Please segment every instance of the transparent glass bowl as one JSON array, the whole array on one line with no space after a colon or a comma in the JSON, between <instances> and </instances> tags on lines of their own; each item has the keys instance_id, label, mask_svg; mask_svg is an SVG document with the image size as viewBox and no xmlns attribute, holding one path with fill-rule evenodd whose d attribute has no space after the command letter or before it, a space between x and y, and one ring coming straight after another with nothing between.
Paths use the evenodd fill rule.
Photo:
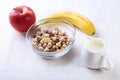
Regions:
<instances>
[{"instance_id":1,"label":"transparent glass bowl","mask_svg":"<svg viewBox=\"0 0 120 80\"><path fill-rule=\"evenodd\" d=\"M38 54L42 57L44 58L51 59L58 58L68 53L72 47L75 40L75 33L76 33L75 29L73 25L67 21L59 18L49 18L41 20L36 23L35 23L30 27L26 33L26 40L28 44L33 51ZM33 47L32 44L33 35L34 35L41 29L39 28L44 28L44 25L46 25L50 28L56 27L60 29L61 30L63 31L61 32L66 32L66 34L72 38L72 40L69 45L65 48L61 50L52 52L48 52L40 51Z\"/></svg>"}]
</instances>

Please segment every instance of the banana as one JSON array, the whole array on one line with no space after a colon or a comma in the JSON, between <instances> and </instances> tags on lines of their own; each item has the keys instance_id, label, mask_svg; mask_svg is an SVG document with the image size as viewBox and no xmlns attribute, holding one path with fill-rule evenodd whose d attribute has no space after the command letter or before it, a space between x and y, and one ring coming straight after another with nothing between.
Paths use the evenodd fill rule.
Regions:
<instances>
[{"instance_id":1,"label":"banana","mask_svg":"<svg viewBox=\"0 0 120 80\"><path fill-rule=\"evenodd\" d=\"M95 28L93 23L86 17L78 13L77 13L70 11L58 11L60 12L56 12L47 16L47 18L61 18L66 20L71 23L76 27L78 28L83 32L89 35L93 35L95 32Z\"/></svg>"}]
</instances>

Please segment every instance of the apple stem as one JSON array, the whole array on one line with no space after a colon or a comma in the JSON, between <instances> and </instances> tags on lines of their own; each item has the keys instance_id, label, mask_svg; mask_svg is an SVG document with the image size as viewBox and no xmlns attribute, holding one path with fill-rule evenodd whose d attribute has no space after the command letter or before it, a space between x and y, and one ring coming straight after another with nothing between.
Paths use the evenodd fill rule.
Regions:
<instances>
[{"instance_id":1,"label":"apple stem","mask_svg":"<svg viewBox=\"0 0 120 80\"><path fill-rule=\"evenodd\" d=\"M15 10L21 13L23 13L23 11L21 10L17 10L16 8L12 8Z\"/></svg>"}]
</instances>

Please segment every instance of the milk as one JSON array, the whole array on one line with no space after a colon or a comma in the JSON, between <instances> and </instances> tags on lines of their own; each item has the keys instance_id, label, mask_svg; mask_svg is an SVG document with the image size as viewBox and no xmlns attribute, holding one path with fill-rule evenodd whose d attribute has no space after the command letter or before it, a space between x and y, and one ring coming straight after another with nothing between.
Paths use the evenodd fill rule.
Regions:
<instances>
[{"instance_id":1,"label":"milk","mask_svg":"<svg viewBox=\"0 0 120 80\"><path fill-rule=\"evenodd\" d=\"M100 40L96 39L91 39L87 44L87 46L86 47L91 51L97 52L102 50L104 47L103 41L102 43Z\"/></svg>"}]
</instances>

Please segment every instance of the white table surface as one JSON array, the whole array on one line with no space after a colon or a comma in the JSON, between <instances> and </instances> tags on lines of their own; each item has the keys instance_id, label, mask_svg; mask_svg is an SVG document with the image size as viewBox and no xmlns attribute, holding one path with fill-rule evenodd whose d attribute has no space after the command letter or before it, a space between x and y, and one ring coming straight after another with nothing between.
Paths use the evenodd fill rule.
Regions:
<instances>
[{"instance_id":1,"label":"white table surface","mask_svg":"<svg viewBox=\"0 0 120 80\"><path fill-rule=\"evenodd\" d=\"M0 41L0 80L120 80L120 0L38 0L28 0L4 0L0 2L0 32L1 36ZM25 36L22 35L13 29L10 24L9 21L8 17L9 13L13 7L17 6L19 5L26 5L32 8L35 12L37 17L37 21L41 19L47 15L55 11L64 10L70 10L75 11L84 15L90 19L94 24L96 27L96 36L104 39L107 47L106 50L107 57L114 63L114 67L112 70L108 71L96 71L87 69L84 65L84 63L82 60L82 53L81 53L83 46L85 36L81 31L77 30L76 36L76 40L74 46L70 52L66 55L58 59L52 60L45 60L43 59L38 55L33 52L28 47L25 40Z\"/></svg>"}]
</instances>

